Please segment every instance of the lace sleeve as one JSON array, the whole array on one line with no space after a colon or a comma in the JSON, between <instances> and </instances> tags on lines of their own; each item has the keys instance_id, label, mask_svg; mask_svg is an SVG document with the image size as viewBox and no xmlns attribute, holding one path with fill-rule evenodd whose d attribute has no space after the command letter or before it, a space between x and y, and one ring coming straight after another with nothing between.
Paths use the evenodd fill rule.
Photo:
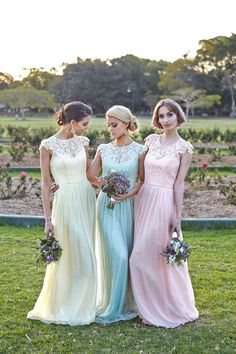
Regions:
<instances>
[{"instance_id":1,"label":"lace sleeve","mask_svg":"<svg viewBox=\"0 0 236 354\"><path fill-rule=\"evenodd\" d=\"M39 149L40 151L43 147L44 148L47 150L52 150L52 145L49 139L45 139L43 140L42 140L40 144Z\"/></svg>"},{"instance_id":2,"label":"lace sleeve","mask_svg":"<svg viewBox=\"0 0 236 354\"><path fill-rule=\"evenodd\" d=\"M139 155L141 155L145 153L148 149L148 147L145 143L145 145L140 144Z\"/></svg>"},{"instance_id":3,"label":"lace sleeve","mask_svg":"<svg viewBox=\"0 0 236 354\"><path fill-rule=\"evenodd\" d=\"M178 147L178 151L181 155L182 154L186 153L193 154L194 147L193 146L189 141L184 141L186 140L181 139L180 143Z\"/></svg>"},{"instance_id":4,"label":"lace sleeve","mask_svg":"<svg viewBox=\"0 0 236 354\"><path fill-rule=\"evenodd\" d=\"M82 144L84 147L88 147L89 145L90 140L86 137L85 136L81 136L80 139L82 143Z\"/></svg>"},{"instance_id":5,"label":"lace sleeve","mask_svg":"<svg viewBox=\"0 0 236 354\"><path fill-rule=\"evenodd\" d=\"M148 136L144 139L145 143L145 145L148 149L150 146L151 144L152 146L153 141L157 139L158 137L158 135L154 134L152 134Z\"/></svg>"},{"instance_id":6,"label":"lace sleeve","mask_svg":"<svg viewBox=\"0 0 236 354\"><path fill-rule=\"evenodd\" d=\"M97 147L97 151L101 153L99 154L102 154L103 150L105 144L101 144Z\"/></svg>"}]
</instances>

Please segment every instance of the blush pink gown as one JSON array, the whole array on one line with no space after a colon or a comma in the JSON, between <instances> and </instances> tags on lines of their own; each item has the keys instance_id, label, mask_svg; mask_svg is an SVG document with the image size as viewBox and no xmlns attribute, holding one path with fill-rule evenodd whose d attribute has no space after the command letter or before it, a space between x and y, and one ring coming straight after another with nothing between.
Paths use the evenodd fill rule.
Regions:
<instances>
[{"instance_id":1,"label":"blush pink gown","mask_svg":"<svg viewBox=\"0 0 236 354\"><path fill-rule=\"evenodd\" d=\"M170 239L170 226L175 216L175 210L173 188L180 164L180 154L187 152L192 154L192 145L181 138L174 144L167 146L161 145L160 139L159 135L152 134L146 138L146 144L149 149L145 159L145 181L136 198L135 205L135 221L134 246L130 261L131 276L133 292L140 316L143 320L149 324L169 328L173 328L190 321L198 319L198 312L195 306L194 295L191 282L188 271L187 262L180 266L167 264L166 258L161 253Z\"/></svg>"}]
</instances>

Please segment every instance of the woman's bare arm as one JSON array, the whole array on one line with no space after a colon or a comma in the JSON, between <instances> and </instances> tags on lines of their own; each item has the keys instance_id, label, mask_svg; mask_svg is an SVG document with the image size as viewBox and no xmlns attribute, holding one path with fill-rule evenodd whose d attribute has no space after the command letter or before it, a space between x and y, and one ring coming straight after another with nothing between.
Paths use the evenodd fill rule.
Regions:
<instances>
[{"instance_id":1,"label":"woman's bare arm","mask_svg":"<svg viewBox=\"0 0 236 354\"><path fill-rule=\"evenodd\" d=\"M42 185L42 198L44 211L45 221L45 230L44 230L46 234L52 233L53 235L53 226L51 222L51 216L50 197L51 187L50 166L50 160L51 156L49 151L44 148L43 147L40 151L40 165L41 169Z\"/></svg>"},{"instance_id":2,"label":"woman's bare arm","mask_svg":"<svg viewBox=\"0 0 236 354\"><path fill-rule=\"evenodd\" d=\"M92 162L87 171L87 177L90 182L91 183L97 186L101 186L102 181L101 178L98 177L98 175L102 167L102 163L101 156L99 151L97 151L93 161Z\"/></svg>"},{"instance_id":3,"label":"woman's bare arm","mask_svg":"<svg viewBox=\"0 0 236 354\"><path fill-rule=\"evenodd\" d=\"M184 181L190 166L192 158L192 154L186 153L181 156L181 160L179 169L176 180L174 186L174 201L176 213L176 219L172 228L177 230L178 235L181 229L181 219L183 202L184 186Z\"/></svg>"}]
</instances>

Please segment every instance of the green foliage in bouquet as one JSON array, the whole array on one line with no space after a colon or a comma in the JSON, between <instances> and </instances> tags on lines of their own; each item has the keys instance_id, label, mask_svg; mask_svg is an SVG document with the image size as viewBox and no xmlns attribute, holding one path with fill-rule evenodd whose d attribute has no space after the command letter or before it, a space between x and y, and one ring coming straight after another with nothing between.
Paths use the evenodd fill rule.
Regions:
<instances>
[{"instance_id":1,"label":"green foliage in bouquet","mask_svg":"<svg viewBox=\"0 0 236 354\"><path fill-rule=\"evenodd\" d=\"M39 256L37 260L37 264L39 265L40 261L43 261L45 263L50 264L51 262L55 262L59 260L61 256L62 252L62 248L60 247L59 242L54 238L56 237L49 235L51 236L47 236L47 238L43 239L40 240L40 243L38 247L37 248L39 252Z\"/></svg>"}]
</instances>

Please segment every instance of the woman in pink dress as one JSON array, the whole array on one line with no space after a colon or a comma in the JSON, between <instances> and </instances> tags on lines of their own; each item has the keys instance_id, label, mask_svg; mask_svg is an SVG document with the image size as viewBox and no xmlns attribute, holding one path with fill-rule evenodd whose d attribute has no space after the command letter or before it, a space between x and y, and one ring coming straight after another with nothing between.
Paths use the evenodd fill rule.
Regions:
<instances>
[{"instance_id":1,"label":"woman in pink dress","mask_svg":"<svg viewBox=\"0 0 236 354\"><path fill-rule=\"evenodd\" d=\"M144 323L169 328L173 328L198 318L198 312L195 306L194 294L186 263L180 266L167 264L166 258L161 253L171 238L174 229L180 237L181 231L181 217L184 187L184 180L190 166L192 155L192 145L180 137L177 130L180 125L186 121L184 113L180 106L174 101L170 99L160 101L155 107L152 119L153 125L164 130L162 135L152 134L146 138L146 144L149 149L145 159L145 181L136 197L135 206L135 223L134 246L130 260L131 276L133 291L139 313Z\"/></svg>"}]
</instances>

